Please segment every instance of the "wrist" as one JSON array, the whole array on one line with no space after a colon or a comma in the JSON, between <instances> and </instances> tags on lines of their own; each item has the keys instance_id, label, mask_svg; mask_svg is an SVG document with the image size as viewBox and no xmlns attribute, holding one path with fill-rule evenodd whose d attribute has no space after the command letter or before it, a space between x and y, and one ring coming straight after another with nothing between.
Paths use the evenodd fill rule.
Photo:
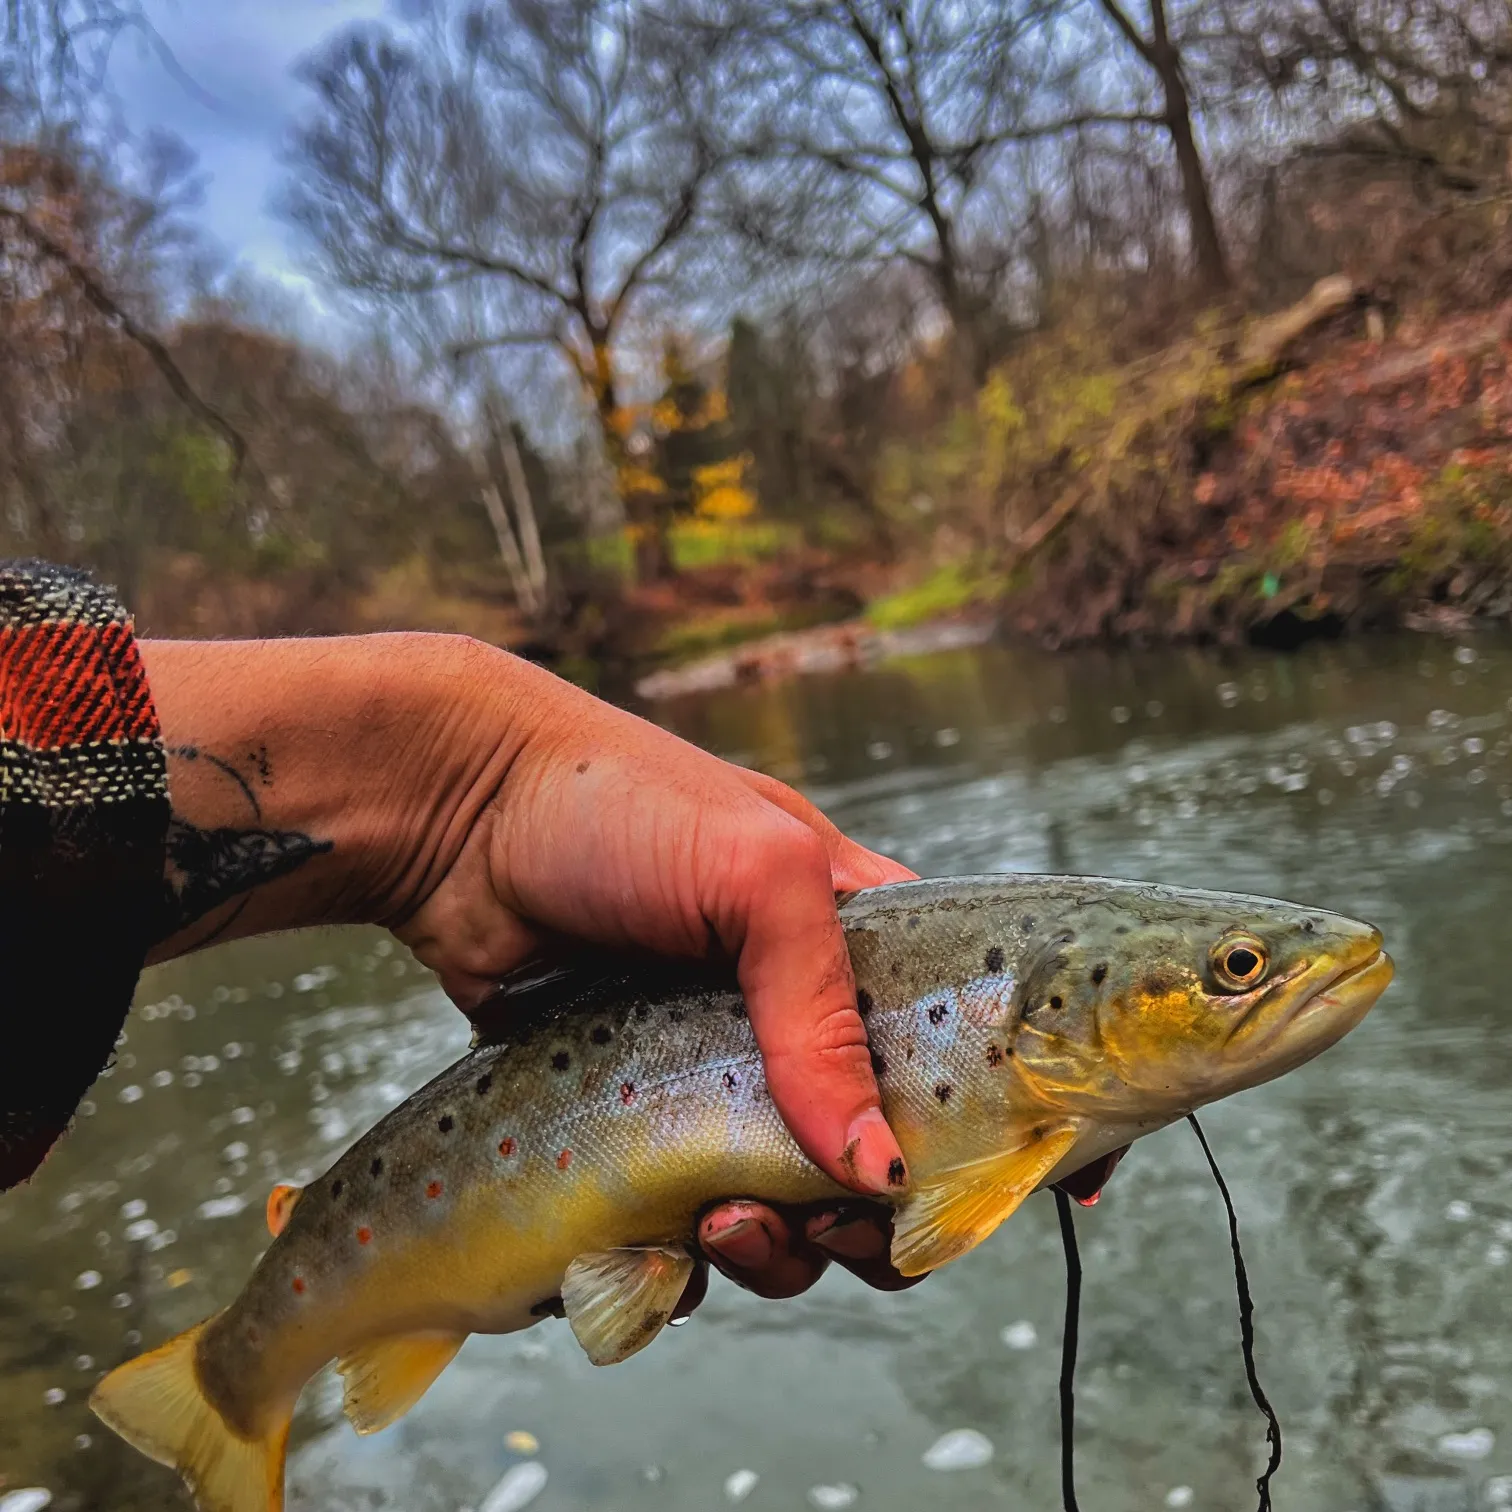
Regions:
<instances>
[{"instance_id":1,"label":"wrist","mask_svg":"<svg viewBox=\"0 0 1512 1512\"><path fill-rule=\"evenodd\" d=\"M141 648L168 752L173 824L170 840L168 920L155 959L219 939L320 923L394 922L416 907L451 862L478 813L504 777L516 747L510 672L521 665L505 653L456 636L396 634L322 639L237 642L143 642Z\"/></svg>"}]
</instances>

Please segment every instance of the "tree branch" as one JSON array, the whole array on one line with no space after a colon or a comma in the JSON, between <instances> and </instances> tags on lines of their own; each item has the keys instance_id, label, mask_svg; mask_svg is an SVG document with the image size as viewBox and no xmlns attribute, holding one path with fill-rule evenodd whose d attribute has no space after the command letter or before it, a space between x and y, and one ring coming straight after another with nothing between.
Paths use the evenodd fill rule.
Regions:
<instances>
[{"instance_id":1,"label":"tree branch","mask_svg":"<svg viewBox=\"0 0 1512 1512\"><path fill-rule=\"evenodd\" d=\"M1149 65L1156 66L1156 60L1153 49L1115 0L1099 0L1099 4L1130 44Z\"/></svg>"},{"instance_id":2,"label":"tree branch","mask_svg":"<svg viewBox=\"0 0 1512 1512\"><path fill-rule=\"evenodd\" d=\"M146 354L177 399L228 444L233 456L233 476L240 475L250 455L245 439L226 417L197 392L161 339L134 319L110 293L99 277L22 211L0 203L0 218L10 223L46 257L61 266L92 306Z\"/></svg>"}]
</instances>

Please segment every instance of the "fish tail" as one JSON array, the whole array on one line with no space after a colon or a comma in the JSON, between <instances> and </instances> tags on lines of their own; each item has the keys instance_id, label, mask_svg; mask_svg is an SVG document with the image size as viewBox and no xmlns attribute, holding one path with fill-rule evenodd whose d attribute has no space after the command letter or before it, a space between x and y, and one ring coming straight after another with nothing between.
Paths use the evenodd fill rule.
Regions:
<instances>
[{"instance_id":1,"label":"fish tail","mask_svg":"<svg viewBox=\"0 0 1512 1512\"><path fill-rule=\"evenodd\" d=\"M146 1455L177 1470L188 1484L202 1512L282 1512L284 1464L292 1410L285 1412L271 1434L250 1440L234 1430L206 1397L196 1369L196 1345L208 1323L202 1323L109 1373L91 1393L90 1407L109 1427Z\"/></svg>"}]
</instances>

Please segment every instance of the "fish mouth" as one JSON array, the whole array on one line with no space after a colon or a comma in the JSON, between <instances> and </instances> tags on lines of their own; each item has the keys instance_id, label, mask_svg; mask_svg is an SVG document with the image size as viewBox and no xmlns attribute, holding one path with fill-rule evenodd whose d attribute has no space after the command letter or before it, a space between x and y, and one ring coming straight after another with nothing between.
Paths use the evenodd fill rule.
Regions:
<instances>
[{"instance_id":1,"label":"fish mouth","mask_svg":"<svg viewBox=\"0 0 1512 1512\"><path fill-rule=\"evenodd\" d=\"M1309 1018L1331 1012L1358 1013L1363 1015L1393 978L1395 967L1391 957L1378 945L1368 958L1340 966L1311 992L1305 995L1287 1019L1285 1027L1290 1028Z\"/></svg>"}]
</instances>

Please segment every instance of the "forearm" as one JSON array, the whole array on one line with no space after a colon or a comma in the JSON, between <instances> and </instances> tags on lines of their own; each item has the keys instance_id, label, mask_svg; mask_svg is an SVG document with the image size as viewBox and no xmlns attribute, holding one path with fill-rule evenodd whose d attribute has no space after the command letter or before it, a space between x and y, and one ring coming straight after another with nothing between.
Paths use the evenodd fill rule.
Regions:
<instances>
[{"instance_id":1,"label":"forearm","mask_svg":"<svg viewBox=\"0 0 1512 1512\"><path fill-rule=\"evenodd\" d=\"M145 641L140 646L168 752L171 811L163 924L149 959L160 960L223 939L313 924L401 920L446 870L481 808L499 787L521 739L515 669L532 672L503 653L456 636L398 634L320 639L232 642ZM477 739L480 720L497 732L496 740Z\"/></svg>"}]
</instances>

